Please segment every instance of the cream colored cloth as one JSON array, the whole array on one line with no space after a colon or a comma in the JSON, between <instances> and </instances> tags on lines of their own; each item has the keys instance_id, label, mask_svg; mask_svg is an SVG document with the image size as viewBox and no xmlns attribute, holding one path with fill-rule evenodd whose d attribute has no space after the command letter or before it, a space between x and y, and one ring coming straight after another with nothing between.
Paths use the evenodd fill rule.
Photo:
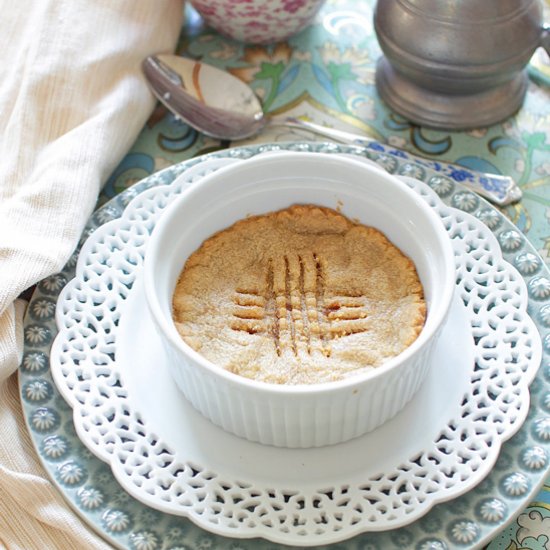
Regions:
<instances>
[{"instance_id":1,"label":"cream colored cloth","mask_svg":"<svg viewBox=\"0 0 550 550\"><path fill-rule=\"evenodd\" d=\"M60 270L69 257L94 206L100 187L134 141L154 106L154 101L141 75L140 62L147 54L174 49L181 26L183 10L182 0L0 0L0 377L0 546L13 550L101 549L109 547L83 525L49 480L36 457L21 414L16 375L22 348L22 321L25 303L17 298L21 292L43 278Z\"/></svg>"}]
</instances>

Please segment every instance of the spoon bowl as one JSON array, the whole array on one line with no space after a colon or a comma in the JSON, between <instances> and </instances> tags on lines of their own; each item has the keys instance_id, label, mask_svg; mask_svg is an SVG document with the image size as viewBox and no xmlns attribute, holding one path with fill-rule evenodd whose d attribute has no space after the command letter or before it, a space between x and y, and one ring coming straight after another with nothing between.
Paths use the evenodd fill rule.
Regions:
<instances>
[{"instance_id":1,"label":"spoon bowl","mask_svg":"<svg viewBox=\"0 0 550 550\"><path fill-rule=\"evenodd\" d=\"M142 68L154 94L166 108L192 127L211 137L226 140L235 140L247 138L260 132L267 122L259 99L248 85L231 74L213 67L185 58L173 55L157 55L148 57L143 61ZM227 93L218 93L223 89Z\"/></svg>"}]
</instances>

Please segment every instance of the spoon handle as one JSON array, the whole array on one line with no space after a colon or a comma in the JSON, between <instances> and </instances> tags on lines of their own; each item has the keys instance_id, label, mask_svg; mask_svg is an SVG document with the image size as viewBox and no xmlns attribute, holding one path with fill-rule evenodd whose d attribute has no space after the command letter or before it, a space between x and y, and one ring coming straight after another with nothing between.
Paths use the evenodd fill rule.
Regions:
<instances>
[{"instance_id":1,"label":"spoon handle","mask_svg":"<svg viewBox=\"0 0 550 550\"><path fill-rule=\"evenodd\" d=\"M520 200L522 196L522 191L511 177L503 175L492 174L475 171L459 165L436 160L430 160L401 149L381 143L369 137L323 126L315 123L292 117L288 117L282 120L271 120L272 125L281 125L301 129L305 129L338 142L353 145L357 145L376 152L407 160L420 167L425 167L438 172L442 175L462 184L497 205L504 206Z\"/></svg>"}]
</instances>

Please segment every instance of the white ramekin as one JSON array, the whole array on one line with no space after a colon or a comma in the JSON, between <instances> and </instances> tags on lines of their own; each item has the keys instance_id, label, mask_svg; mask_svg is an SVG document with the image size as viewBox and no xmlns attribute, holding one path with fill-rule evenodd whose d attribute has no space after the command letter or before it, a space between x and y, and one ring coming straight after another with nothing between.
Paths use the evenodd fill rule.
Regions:
<instances>
[{"instance_id":1,"label":"white ramekin","mask_svg":"<svg viewBox=\"0 0 550 550\"><path fill-rule=\"evenodd\" d=\"M258 156L231 165L203 178L183 192L161 215L148 244L144 266L145 297L160 337L165 344L168 366L179 388L196 409L223 429L250 440L282 447L312 447L339 443L364 434L379 426L399 412L418 390L427 373L434 344L448 315L454 288L455 271L451 243L440 218L422 198L402 181L361 160L329 154L282 152ZM426 323L417 340L401 354L368 373L340 381L311 385L272 385L244 378L214 365L188 346L179 335L172 319L172 296L177 279L189 255L214 233L247 216L275 211L297 203L321 205L339 210L348 217L379 229L414 262L422 283L428 307Z\"/></svg>"}]
</instances>

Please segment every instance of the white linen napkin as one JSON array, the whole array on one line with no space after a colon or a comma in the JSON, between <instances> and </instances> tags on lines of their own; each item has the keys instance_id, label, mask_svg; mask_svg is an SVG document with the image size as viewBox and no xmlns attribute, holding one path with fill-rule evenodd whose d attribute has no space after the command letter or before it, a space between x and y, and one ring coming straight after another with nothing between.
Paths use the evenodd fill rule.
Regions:
<instances>
[{"instance_id":1,"label":"white linen napkin","mask_svg":"<svg viewBox=\"0 0 550 550\"><path fill-rule=\"evenodd\" d=\"M21 412L16 375L22 349L22 324L25 302L17 299L21 292L45 277L60 270L68 259L95 204L101 186L136 138L154 105L154 100L141 76L140 62L148 54L174 50L182 23L184 0L17 0L0 0L0 339L0 545L12 550L100 549L110 547L89 531L69 508L40 465L27 432Z\"/></svg>"}]
</instances>

